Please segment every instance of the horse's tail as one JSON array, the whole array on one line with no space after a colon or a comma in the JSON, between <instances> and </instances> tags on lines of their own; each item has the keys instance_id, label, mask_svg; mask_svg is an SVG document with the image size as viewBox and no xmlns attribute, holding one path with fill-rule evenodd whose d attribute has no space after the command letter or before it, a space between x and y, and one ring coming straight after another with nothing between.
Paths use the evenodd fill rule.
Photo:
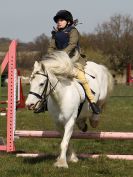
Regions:
<instances>
[{"instance_id":1,"label":"horse's tail","mask_svg":"<svg viewBox=\"0 0 133 177\"><path fill-rule=\"evenodd\" d=\"M103 77L105 78L102 80L106 80L106 84L104 88L105 88L106 92L106 95L102 96L104 95L101 94L98 102L102 109L104 106L105 106L109 96L110 96L114 86L114 83L113 78L110 72L105 66L101 65L102 69L104 73Z\"/></svg>"},{"instance_id":2,"label":"horse's tail","mask_svg":"<svg viewBox=\"0 0 133 177\"><path fill-rule=\"evenodd\" d=\"M108 92L107 90L108 95L110 95L113 89L114 85L114 81L112 76L110 72L107 70L108 84L108 90L107 88Z\"/></svg>"}]
</instances>

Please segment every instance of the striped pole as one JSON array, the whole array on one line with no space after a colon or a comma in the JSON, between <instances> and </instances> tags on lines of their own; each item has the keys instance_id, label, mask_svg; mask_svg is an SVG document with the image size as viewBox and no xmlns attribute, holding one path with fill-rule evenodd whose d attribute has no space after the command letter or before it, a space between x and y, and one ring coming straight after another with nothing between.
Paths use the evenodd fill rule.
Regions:
<instances>
[{"instance_id":1,"label":"striped pole","mask_svg":"<svg viewBox=\"0 0 133 177\"><path fill-rule=\"evenodd\" d=\"M81 158L92 158L94 159L104 156L110 159L127 160L133 160L133 155L121 155L117 154L119 155L109 154L79 154L78 157ZM31 158L40 158L45 157L43 158L47 157L47 154L42 153L38 154L40 153L22 153L20 154L16 154L16 157L20 157Z\"/></svg>"},{"instance_id":2,"label":"striped pole","mask_svg":"<svg viewBox=\"0 0 133 177\"><path fill-rule=\"evenodd\" d=\"M128 140L133 140L133 132L85 132L87 133L79 132L75 132L72 134L72 138L75 139L101 139L108 140L106 139ZM34 131L30 130L32 131L26 130L16 130L15 132L15 136L21 137L32 138L32 137L37 138L62 138L62 136L59 132L55 131Z\"/></svg>"}]
</instances>

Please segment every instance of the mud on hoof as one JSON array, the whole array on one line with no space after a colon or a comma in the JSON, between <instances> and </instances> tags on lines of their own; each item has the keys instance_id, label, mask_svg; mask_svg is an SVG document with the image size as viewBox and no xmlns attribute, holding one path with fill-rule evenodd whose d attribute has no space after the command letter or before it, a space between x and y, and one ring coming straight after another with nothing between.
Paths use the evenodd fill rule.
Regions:
<instances>
[{"instance_id":1,"label":"mud on hoof","mask_svg":"<svg viewBox=\"0 0 133 177\"><path fill-rule=\"evenodd\" d=\"M66 161L62 159L58 159L60 160L56 160L58 161L54 163L54 166L60 168L68 168L68 165Z\"/></svg>"},{"instance_id":2,"label":"mud on hoof","mask_svg":"<svg viewBox=\"0 0 133 177\"><path fill-rule=\"evenodd\" d=\"M93 115L89 118L90 124L92 128L96 128L99 124L100 119L100 115L98 114L91 114Z\"/></svg>"}]
</instances>

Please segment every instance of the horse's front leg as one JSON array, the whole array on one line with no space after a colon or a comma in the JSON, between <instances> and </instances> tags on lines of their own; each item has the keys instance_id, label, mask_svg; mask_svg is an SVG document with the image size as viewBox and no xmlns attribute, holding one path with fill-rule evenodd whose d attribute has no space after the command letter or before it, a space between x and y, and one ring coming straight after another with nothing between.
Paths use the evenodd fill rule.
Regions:
<instances>
[{"instance_id":1,"label":"horse's front leg","mask_svg":"<svg viewBox=\"0 0 133 177\"><path fill-rule=\"evenodd\" d=\"M61 152L59 157L58 157L57 161L54 165L58 167L61 167L68 168L68 166L66 158L67 148L68 150L69 141L73 132L73 129L75 121L72 117L66 124L64 128L65 129L63 138L61 144L60 149L61 147Z\"/></svg>"}]
</instances>

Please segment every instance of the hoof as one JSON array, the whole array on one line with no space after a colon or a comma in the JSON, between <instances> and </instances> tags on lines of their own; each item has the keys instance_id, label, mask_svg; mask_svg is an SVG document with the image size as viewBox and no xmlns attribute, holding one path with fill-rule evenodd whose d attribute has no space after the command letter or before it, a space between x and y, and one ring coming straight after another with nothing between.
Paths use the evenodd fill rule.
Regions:
<instances>
[{"instance_id":1,"label":"hoof","mask_svg":"<svg viewBox=\"0 0 133 177\"><path fill-rule=\"evenodd\" d=\"M81 130L84 132L86 132L88 130L88 126L85 122L85 125L83 129Z\"/></svg>"},{"instance_id":2,"label":"hoof","mask_svg":"<svg viewBox=\"0 0 133 177\"><path fill-rule=\"evenodd\" d=\"M80 160L76 157L69 157L68 160L69 161L73 163L76 163Z\"/></svg>"},{"instance_id":3,"label":"hoof","mask_svg":"<svg viewBox=\"0 0 133 177\"><path fill-rule=\"evenodd\" d=\"M75 152L71 152L69 156L67 157L68 161L75 163L77 163L79 160Z\"/></svg>"},{"instance_id":4,"label":"hoof","mask_svg":"<svg viewBox=\"0 0 133 177\"><path fill-rule=\"evenodd\" d=\"M68 164L63 160L62 159L58 160L58 161L54 163L54 166L60 168L68 168Z\"/></svg>"},{"instance_id":5,"label":"hoof","mask_svg":"<svg viewBox=\"0 0 133 177\"><path fill-rule=\"evenodd\" d=\"M92 114L92 115L89 120L90 122L90 124L92 128L96 128L99 124L100 116L97 114Z\"/></svg>"},{"instance_id":6,"label":"hoof","mask_svg":"<svg viewBox=\"0 0 133 177\"><path fill-rule=\"evenodd\" d=\"M77 125L79 129L83 132L86 132L88 130L88 126L84 120L81 120L77 122Z\"/></svg>"}]
</instances>

